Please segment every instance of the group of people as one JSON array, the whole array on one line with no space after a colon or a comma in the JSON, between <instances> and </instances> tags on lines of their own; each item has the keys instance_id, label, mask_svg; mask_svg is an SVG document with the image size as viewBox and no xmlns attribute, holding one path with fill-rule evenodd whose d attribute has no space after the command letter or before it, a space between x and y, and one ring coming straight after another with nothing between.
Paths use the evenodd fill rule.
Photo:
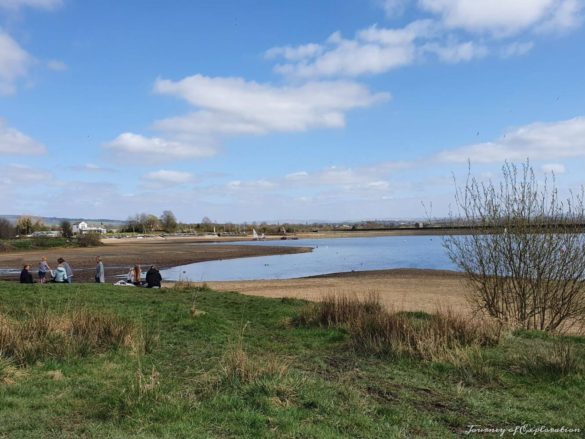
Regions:
<instances>
[{"instance_id":1,"label":"group of people","mask_svg":"<svg viewBox=\"0 0 585 439\"><path fill-rule=\"evenodd\" d=\"M42 257L38 269L38 282L42 284L49 282L60 283L72 283L74 275L70 265L61 257L57 259L57 267L53 270L49 265L46 257ZM148 270L145 277L145 281L142 281L142 273L140 265L135 265L128 274L127 283L137 286L145 286L149 288L160 288L162 279L161 275L158 269L153 265ZM105 283L105 271L101 256L96 256L95 283ZM25 264L20 274L20 283L25 283L30 284L35 283L30 264Z\"/></svg>"},{"instance_id":2,"label":"group of people","mask_svg":"<svg viewBox=\"0 0 585 439\"><path fill-rule=\"evenodd\" d=\"M53 282L60 283L72 283L73 279L73 272L69 264L61 256L57 261L57 266L54 270L50 268L46 257L42 257L39 264L38 273L39 283ZM31 272L31 264L25 264L20 274L20 283L36 283Z\"/></svg>"},{"instance_id":3,"label":"group of people","mask_svg":"<svg viewBox=\"0 0 585 439\"><path fill-rule=\"evenodd\" d=\"M125 283L140 287L145 286L149 288L160 288L161 286L162 277L158 269L153 265L149 269L146 273L144 282L142 279L142 271L140 265L135 265L128 273Z\"/></svg>"}]
</instances>

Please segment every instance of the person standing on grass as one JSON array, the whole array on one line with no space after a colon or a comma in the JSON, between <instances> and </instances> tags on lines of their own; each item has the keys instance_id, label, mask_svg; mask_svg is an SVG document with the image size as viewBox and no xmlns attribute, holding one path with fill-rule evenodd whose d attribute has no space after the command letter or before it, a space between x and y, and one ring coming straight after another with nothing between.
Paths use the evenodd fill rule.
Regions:
<instances>
[{"instance_id":1,"label":"person standing on grass","mask_svg":"<svg viewBox=\"0 0 585 439\"><path fill-rule=\"evenodd\" d=\"M25 264L20 274L20 283L31 284L36 283L34 282L32 273L30 273L31 267L29 264Z\"/></svg>"},{"instance_id":2,"label":"person standing on grass","mask_svg":"<svg viewBox=\"0 0 585 439\"><path fill-rule=\"evenodd\" d=\"M40 283L45 283L46 281L46 276L48 272L52 272L47 262L47 258L42 256L39 266L38 274Z\"/></svg>"},{"instance_id":3,"label":"person standing on grass","mask_svg":"<svg viewBox=\"0 0 585 439\"><path fill-rule=\"evenodd\" d=\"M67 279L67 283L72 283L73 272L70 266L64 259L65 258L60 257L58 260L58 263L62 265L66 272Z\"/></svg>"},{"instance_id":4,"label":"person standing on grass","mask_svg":"<svg viewBox=\"0 0 585 439\"><path fill-rule=\"evenodd\" d=\"M95 282L98 283L105 283L105 275L104 268L101 257L97 255L96 259L96 263Z\"/></svg>"}]
</instances>

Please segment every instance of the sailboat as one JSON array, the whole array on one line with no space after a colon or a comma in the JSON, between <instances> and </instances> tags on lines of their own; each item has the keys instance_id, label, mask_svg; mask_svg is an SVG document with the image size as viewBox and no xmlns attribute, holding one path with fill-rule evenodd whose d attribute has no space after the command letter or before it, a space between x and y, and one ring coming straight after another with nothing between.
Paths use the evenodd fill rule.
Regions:
<instances>
[{"instance_id":1,"label":"sailboat","mask_svg":"<svg viewBox=\"0 0 585 439\"><path fill-rule=\"evenodd\" d=\"M253 229L253 240L257 241L258 239L259 241L259 236L256 231L257 230Z\"/></svg>"}]
</instances>

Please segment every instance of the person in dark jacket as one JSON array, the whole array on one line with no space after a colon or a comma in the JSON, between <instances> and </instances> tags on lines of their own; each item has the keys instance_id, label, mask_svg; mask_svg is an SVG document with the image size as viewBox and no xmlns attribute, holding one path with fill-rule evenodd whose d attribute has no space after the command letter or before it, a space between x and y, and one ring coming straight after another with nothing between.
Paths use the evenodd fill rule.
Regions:
<instances>
[{"instance_id":1,"label":"person in dark jacket","mask_svg":"<svg viewBox=\"0 0 585 439\"><path fill-rule=\"evenodd\" d=\"M146 275L147 288L160 288L161 286L161 282L162 278L160 273L158 269L154 266L151 266L147 272Z\"/></svg>"},{"instance_id":2,"label":"person in dark jacket","mask_svg":"<svg viewBox=\"0 0 585 439\"><path fill-rule=\"evenodd\" d=\"M30 273L31 266L27 264L25 265L24 265L23 269L20 274L20 283L24 283L29 284L35 283L33 279L33 277L32 273Z\"/></svg>"}]
</instances>

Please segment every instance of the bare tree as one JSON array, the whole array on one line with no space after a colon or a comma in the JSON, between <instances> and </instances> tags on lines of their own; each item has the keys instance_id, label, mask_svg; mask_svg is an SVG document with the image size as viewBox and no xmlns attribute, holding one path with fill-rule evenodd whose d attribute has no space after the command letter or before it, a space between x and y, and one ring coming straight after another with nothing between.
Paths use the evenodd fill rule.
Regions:
<instances>
[{"instance_id":1,"label":"bare tree","mask_svg":"<svg viewBox=\"0 0 585 439\"><path fill-rule=\"evenodd\" d=\"M18 234L23 235L28 235L32 233L33 229L33 219L29 216L25 215L19 217L16 223L16 228L18 232Z\"/></svg>"},{"instance_id":2,"label":"bare tree","mask_svg":"<svg viewBox=\"0 0 585 439\"><path fill-rule=\"evenodd\" d=\"M530 165L527 161L520 168L507 162L502 169L501 183L481 182L469 174L465 186L456 189L456 199L459 218L472 228L470 234L461 236L449 236L444 239L444 245L451 260L465 273L472 288L471 300L477 309L512 326L550 331L567 329L571 324L585 320L585 236L582 232L585 219L583 190L578 194L570 193L567 199L560 199L554 178L539 184Z\"/></svg>"},{"instance_id":3,"label":"bare tree","mask_svg":"<svg viewBox=\"0 0 585 439\"><path fill-rule=\"evenodd\" d=\"M13 224L8 220L4 218L0 218L0 239L9 239L14 238L14 237L16 233L16 228L14 224Z\"/></svg>"},{"instance_id":4,"label":"bare tree","mask_svg":"<svg viewBox=\"0 0 585 439\"><path fill-rule=\"evenodd\" d=\"M168 210L164 210L160 218L160 223L165 232L171 233L177 231L178 224L175 216L172 211Z\"/></svg>"}]
</instances>

